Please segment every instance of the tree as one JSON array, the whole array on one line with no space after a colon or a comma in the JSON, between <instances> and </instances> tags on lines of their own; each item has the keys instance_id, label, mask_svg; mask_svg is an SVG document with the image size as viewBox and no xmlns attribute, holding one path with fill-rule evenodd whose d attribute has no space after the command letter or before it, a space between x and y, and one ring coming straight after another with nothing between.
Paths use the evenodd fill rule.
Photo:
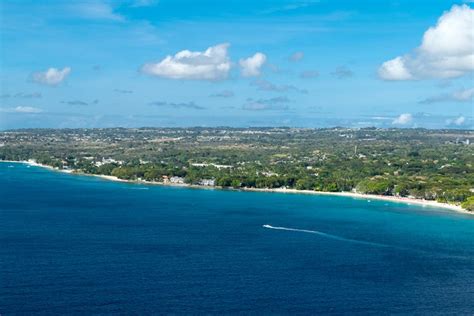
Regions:
<instances>
[{"instance_id":1,"label":"tree","mask_svg":"<svg viewBox=\"0 0 474 316\"><path fill-rule=\"evenodd\" d=\"M239 188L241 186L241 182L237 179L233 179L235 180L232 180L231 185L233 188Z\"/></svg>"},{"instance_id":2,"label":"tree","mask_svg":"<svg viewBox=\"0 0 474 316\"><path fill-rule=\"evenodd\" d=\"M474 196L471 196L467 198L466 201L461 204L461 207L471 212L474 212Z\"/></svg>"}]
</instances>

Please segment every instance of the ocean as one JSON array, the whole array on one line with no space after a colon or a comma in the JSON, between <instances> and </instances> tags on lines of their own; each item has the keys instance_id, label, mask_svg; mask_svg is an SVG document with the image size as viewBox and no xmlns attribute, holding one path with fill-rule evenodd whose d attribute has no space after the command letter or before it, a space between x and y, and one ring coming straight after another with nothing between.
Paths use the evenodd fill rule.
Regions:
<instances>
[{"instance_id":1,"label":"ocean","mask_svg":"<svg viewBox=\"0 0 474 316\"><path fill-rule=\"evenodd\" d=\"M244 314L375 314L470 314L474 314L474 216L437 208L347 197L182 188L113 182L90 176L71 175L16 163L0 163L0 315L29 314Z\"/></svg>"}]
</instances>

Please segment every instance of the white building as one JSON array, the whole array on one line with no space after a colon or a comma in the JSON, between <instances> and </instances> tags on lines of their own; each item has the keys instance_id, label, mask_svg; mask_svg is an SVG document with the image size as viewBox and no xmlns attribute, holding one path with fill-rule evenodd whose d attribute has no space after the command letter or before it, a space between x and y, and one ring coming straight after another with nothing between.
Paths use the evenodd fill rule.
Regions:
<instances>
[{"instance_id":1,"label":"white building","mask_svg":"<svg viewBox=\"0 0 474 316\"><path fill-rule=\"evenodd\" d=\"M207 186L215 186L215 180L213 179L201 179L199 183L200 185Z\"/></svg>"},{"instance_id":2,"label":"white building","mask_svg":"<svg viewBox=\"0 0 474 316\"><path fill-rule=\"evenodd\" d=\"M184 184L184 178L182 177L174 176L169 178L170 183L177 184Z\"/></svg>"}]
</instances>

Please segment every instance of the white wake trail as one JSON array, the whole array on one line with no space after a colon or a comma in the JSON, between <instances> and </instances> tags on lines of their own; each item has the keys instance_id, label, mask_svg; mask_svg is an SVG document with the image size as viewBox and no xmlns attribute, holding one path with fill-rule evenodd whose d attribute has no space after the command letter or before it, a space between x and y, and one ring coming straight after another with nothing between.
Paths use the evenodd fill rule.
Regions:
<instances>
[{"instance_id":1,"label":"white wake trail","mask_svg":"<svg viewBox=\"0 0 474 316\"><path fill-rule=\"evenodd\" d=\"M278 230L298 232L307 233L318 235L327 238L335 240L370 246L389 248L404 251L412 252L425 255L441 257L442 258L449 258L466 260L473 261L474 258L471 256L454 255L441 253L436 253L429 251L417 249L413 249L399 246L373 242L359 240L347 238L335 235L330 234L315 230L310 230L291 228L287 227L273 226L266 224L262 227L264 228Z\"/></svg>"},{"instance_id":2,"label":"white wake trail","mask_svg":"<svg viewBox=\"0 0 474 316\"><path fill-rule=\"evenodd\" d=\"M285 227L273 226L266 224L262 227L270 229L279 230L299 232L314 234L327 238L335 240L354 243L366 245L379 247L394 248L399 248L397 247L385 244L365 241L347 238L322 232L320 231L291 228Z\"/></svg>"}]
</instances>

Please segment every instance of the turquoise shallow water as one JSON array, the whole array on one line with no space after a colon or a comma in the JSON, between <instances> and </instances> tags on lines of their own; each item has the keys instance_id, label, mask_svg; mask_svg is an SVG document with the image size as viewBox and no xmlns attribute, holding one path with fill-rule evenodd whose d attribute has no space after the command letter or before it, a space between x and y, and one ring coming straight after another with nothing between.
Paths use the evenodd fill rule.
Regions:
<instances>
[{"instance_id":1,"label":"turquoise shallow water","mask_svg":"<svg viewBox=\"0 0 474 316\"><path fill-rule=\"evenodd\" d=\"M0 314L127 313L226 313L423 314L472 314L474 310L474 217L440 209L341 197L188 189L111 182L93 177L68 175L22 164L0 163Z\"/></svg>"}]
</instances>

